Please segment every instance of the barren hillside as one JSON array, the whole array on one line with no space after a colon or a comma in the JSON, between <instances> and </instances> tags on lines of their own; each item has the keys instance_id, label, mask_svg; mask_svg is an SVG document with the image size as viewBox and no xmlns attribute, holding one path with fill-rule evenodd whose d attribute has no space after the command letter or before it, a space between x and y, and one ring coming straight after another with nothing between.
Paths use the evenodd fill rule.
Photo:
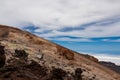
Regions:
<instances>
[{"instance_id":1,"label":"barren hillside","mask_svg":"<svg viewBox=\"0 0 120 80\"><path fill-rule=\"evenodd\" d=\"M91 56L85 55L75 52L63 47L44 39L25 31L15 28L1 25L0 28L0 80L120 80L120 75L113 71L99 64L97 59Z\"/></svg>"}]
</instances>

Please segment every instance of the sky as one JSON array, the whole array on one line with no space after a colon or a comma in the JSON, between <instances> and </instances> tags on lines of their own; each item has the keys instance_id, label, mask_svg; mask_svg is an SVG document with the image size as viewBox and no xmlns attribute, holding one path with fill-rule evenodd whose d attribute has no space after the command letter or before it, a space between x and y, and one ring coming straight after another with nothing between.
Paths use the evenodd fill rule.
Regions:
<instances>
[{"instance_id":1,"label":"sky","mask_svg":"<svg viewBox=\"0 0 120 80\"><path fill-rule=\"evenodd\" d=\"M0 24L5 25L7 25L17 27L21 29L26 30L32 33L49 40L58 44L81 53L88 54L92 55L98 58L99 60L110 61L120 65L120 14L120 0L0 0Z\"/></svg>"}]
</instances>

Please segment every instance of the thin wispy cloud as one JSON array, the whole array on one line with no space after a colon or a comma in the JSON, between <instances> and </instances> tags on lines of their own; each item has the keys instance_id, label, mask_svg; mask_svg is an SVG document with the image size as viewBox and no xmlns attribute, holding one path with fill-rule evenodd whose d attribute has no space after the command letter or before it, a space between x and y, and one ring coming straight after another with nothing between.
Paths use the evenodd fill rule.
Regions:
<instances>
[{"instance_id":1,"label":"thin wispy cloud","mask_svg":"<svg viewBox=\"0 0 120 80\"><path fill-rule=\"evenodd\" d=\"M101 41L108 42L120 42L120 39L110 40L112 39L104 39Z\"/></svg>"},{"instance_id":2,"label":"thin wispy cloud","mask_svg":"<svg viewBox=\"0 0 120 80\"><path fill-rule=\"evenodd\" d=\"M51 0L0 0L0 24L6 25L17 26L20 28L25 29L41 36L42 37L46 38L58 36L69 36L82 37L86 38L101 37L120 36L120 0L53 0L55 1Z\"/></svg>"},{"instance_id":3,"label":"thin wispy cloud","mask_svg":"<svg viewBox=\"0 0 120 80\"><path fill-rule=\"evenodd\" d=\"M63 38L46 38L50 40L51 40L55 41L53 40L60 41L65 41L78 42L94 42L92 40L85 38L76 38L78 39L66 37L61 37Z\"/></svg>"}]
</instances>

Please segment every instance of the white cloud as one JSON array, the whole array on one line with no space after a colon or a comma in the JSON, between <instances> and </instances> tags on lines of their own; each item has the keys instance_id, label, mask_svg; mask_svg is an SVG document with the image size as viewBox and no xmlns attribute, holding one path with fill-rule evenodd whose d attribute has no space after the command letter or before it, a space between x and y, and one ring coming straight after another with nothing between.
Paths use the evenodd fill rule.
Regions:
<instances>
[{"instance_id":1,"label":"white cloud","mask_svg":"<svg viewBox=\"0 0 120 80\"><path fill-rule=\"evenodd\" d=\"M0 24L15 26L17 26L21 28L30 24L32 24L38 27L39 28L34 31L36 32L40 32L48 30L53 30L50 33L41 35L39 36L45 37L49 37L62 35L66 35L80 37L95 37L114 36L120 36L120 22L107 26L99 26L99 23L95 25L88 27L84 28L86 29L81 31L80 30L76 30L69 32L63 32L57 31L60 29L70 27L74 27L72 28L78 27L82 27L78 25L99 21L106 20L105 22L109 23L110 21L108 20L113 18L116 19L116 18L120 19L120 0L53 0L55 1L51 0L0 0Z\"/></svg>"},{"instance_id":2,"label":"white cloud","mask_svg":"<svg viewBox=\"0 0 120 80\"><path fill-rule=\"evenodd\" d=\"M120 23L116 23L118 24L114 24L107 26L90 26L85 28L85 30L75 30L67 32L62 32L55 30L54 29L51 33L39 35L45 37L62 36L65 36L70 35L68 36L82 37L90 38L93 37L107 37L116 36L120 36L120 25L119 27Z\"/></svg>"},{"instance_id":3,"label":"white cloud","mask_svg":"<svg viewBox=\"0 0 120 80\"><path fill-rule=\"evenodd\" d=\"M101 41L110 42L120 42L120 39L112 40L108 39L104 39Z\"/></svg>"},{"instance_id":4,"label":"white cloud","mask_svg":"<svg viewBox=\"0 0 120 80\"><path fill-rule=\"evenodd\" d=\"M101 61L112 62L118 65L120 65L120 55L112 55L108 54L104 53L106 54L96 53L87 53L83 52L83 53L91 55L97 58L97 60L98 58L100 62Z\"/></svg>"},{"instance_id":5,"label":"white cloud","mask_svg":"<svg viewBox=\"0 0 120 80\"><path fill-rule=\"evenodd\" d=\"M67 41L70 42L68 41L72 42L70 41L75 42L94 42L91 40L86 38L78 39L70 38L64 37L66 38L46 38L50 40L52 40L63 41Z\"/></svg>"},{"instance_id":6,"label":"white cloud","mask_svg":"<svg viewBox=\"0 0 120 80\"><path fill-rule=\"evenodd\" d=\"M93 55L101 61L113 62L114 63L118 65L120 65L120 56L116 55L115 56L109 55L104 55L106 54L102 55L98 54L99 55Z\"/></svg>"}]
</instances>

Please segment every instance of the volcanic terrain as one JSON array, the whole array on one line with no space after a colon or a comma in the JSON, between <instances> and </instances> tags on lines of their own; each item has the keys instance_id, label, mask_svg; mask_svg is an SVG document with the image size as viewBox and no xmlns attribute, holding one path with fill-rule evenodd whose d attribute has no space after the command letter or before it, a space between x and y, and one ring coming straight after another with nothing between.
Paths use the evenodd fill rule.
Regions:
<instances>
[{"instance_id":1,"label":"volcanic terrain","mask_svg":"<svg viewBox=\"0 0 120 80\"><path fill-rule=\"evenodd\" d=\"M98 59L95 58L91 56L82 54L68 49L56 44L30 33L31 32L24 31L13 27L3 26L5 25L0 25L0 80L120 80L120 74L119 74L100 64L99 63Z\"/></svg>"}]
</instances>

